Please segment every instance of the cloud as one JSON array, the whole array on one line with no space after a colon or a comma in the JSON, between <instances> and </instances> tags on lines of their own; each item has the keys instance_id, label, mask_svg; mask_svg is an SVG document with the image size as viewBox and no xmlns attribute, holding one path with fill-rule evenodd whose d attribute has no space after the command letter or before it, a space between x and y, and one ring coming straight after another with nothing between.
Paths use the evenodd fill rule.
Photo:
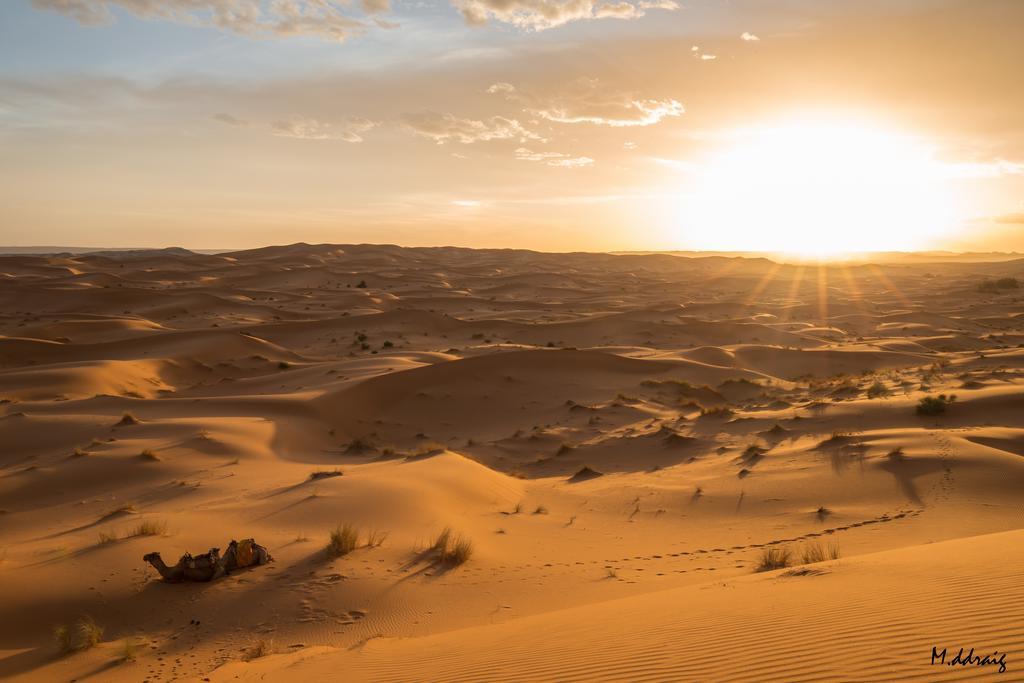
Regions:
<instances>
[{"instance_id":1,"label":"cloud","mask_svg":"<svg viewBox=\"0 0 1024 683\"><path fill-rule=\"evenodd\" d=\"M276 136L308 140L339 140L352 143L363 142L362 134L378 126L378 122L360 118L351 118L339 125L330 124L307 118L294 118L294 119L278 121L271 124L272 133Z\"/></svg>"},{"instance_id":2,"label":"cloud","mask_svg":"<svg viewBox=\"0 0 1024 683\"><path fill-rule=\"evenodd\" d=\"M743 32L740 37L742 41L751 42L758 42L761 40L758 36L748 32Z\"/></svg>"},{"instance_id":3,"label":"cloud","mask_svg":"<svg viewBox=\"0 0 1024 683\"><path fill-rule=\"evenodd\" d=\"M227 125L236 126L246 126L250 124L246 121L227 113L218 113L211 116L212 119Z\"/></svg>"},{"instance_id":4,"label":"cloud","mask_svg":"<svg viewBox=\"0 0 1024 683\"><path fill-rule=\"evenodd\" d=\"M441 114L430 112L404 115L402 122L406 129L417 135L431 139L440 145L450 142L458 142L462 144L472 144L477 142L497 140L516 140L523 142L530 140L544 141L540 135L525 128L516 120L497 116L484 120L477 120L457 117L449 113Z\"/></svg>"},{"instance_id":5,"label":"cloud","mask_svg":"<svg viewBox=\"0 0 1024 683\"><path fill-rule=\"evenodd\" d=\"M610 18L631 19L643 16L644 12L641 8L626 1L601 4L595 8L594 15L597 18Z\"/></svg>"},{"instance_id":6,"label":"cloud","mask_svg":"<svg viewBox=\"0 0 1024 683\"><path fill-rule=\"evenodd\" d=\"M985 179L1024 175L1024 162L1018 162L1001 159L996 159L991 161L981 162L961 162L944 164L944 170L947 177L965 179Z\"/></svg>"},{"instance_id":7,"label":"cloud","mask_svg":"<svg viewBox=\"0 0 1024 683\"><path fill-rule=\"evenodd\" d=\"M672 0L630 2L626 0L615 0L608 2L596 2L592 0L452 0L452 4L460 11L467 24L477 26L484 25L491 19L527 30L539 31L556 27L575 21L608 18L631 19L643 17L648 9L674 10L678 8L677 3Z\"/></svg>"},{"instance_id":8,"label":"cloud","mask_svg":"<svg viewBox=\"0 0 1024 683\"><path fill-rule=\"evenodd\" d=\"M573 157L567 154L555 152L534 152L526 148L519 148L515 150L516 159L526 161L543 163L549 166L571 168L577 168L592 165L594 160L588 157Z\"/></svg>"},{"instance_id":9,"label":"cloud","mask_svg":"<svg viewBox=\"0 0 1024 683\"><path fill-rule=\"evenodd\" d=\"M995 217L995 222L1001 224L1024 224L1024 213L1013 213Z\"/></svg>"},{"instance_id":10,"label":"cloud","mask_svg":"<svg viewBox=\"0 0 1024 683\"><path fill-rule=\"evenodd\" d=\"M342 12L342 8L346 3L335 0L275 0L267 4L253 0L32 0L32 6L37 9L58 12L88 26L110 23L114 18L114 9L120 9L142 19L171 21L175 23L212 27L247 36L307 36L333 41L342 41L365 30L366 26L363 22ZM362 0L363 9L369 14L385 11L390 7L388 0Z\"/></svg>"},{"instance_id":11,"label":"cloud","mask_svg":"<svg viewBox=\"0 0 1024 683\"><path fill-rule=\"evenodd\" d=\"M391 9L390 0L361 0L361 5L364 12L368 14L373 14L389 12Z\"/></svg>"},{"instance_id":12,"label":"cloud","mask_svg":"<svg viewBox=\"0 0 1024 683\"><path fill-rule=\"evenodd\" d=\"M487 89L488 93L503 95L508 100L521 103L530 114L549 121L568 124L585 123L615 127L647 126L659 123L667 117L679 117L685 110L683 105L674 99L656 99L640 98L632 93L613 90L606 87L597 79L584 78L573 82L561 92L550 96L544 96L525 93L506 83L496 83Z\"/></svg>"}]
</instances>

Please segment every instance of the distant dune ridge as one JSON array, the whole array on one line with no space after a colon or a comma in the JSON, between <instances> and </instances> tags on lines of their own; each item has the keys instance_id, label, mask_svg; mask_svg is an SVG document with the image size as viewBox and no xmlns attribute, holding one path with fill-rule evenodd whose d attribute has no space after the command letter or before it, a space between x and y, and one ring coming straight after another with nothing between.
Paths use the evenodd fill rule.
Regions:
<instances>
[{"instance_id":1,"label":"distant dune ridge","mask_svg":"<svg viewBox=\"0 0 1024 683\"><path fill-rule=\"evenodd\" d=\"M1018 680L1024 665L1024 593L1018 570L1024 558L1024 290L983 283L1024 277L1020 255L892 254L827 266L724 254L552 254L522 250L295 244L213 254L171 249L102 250L26 248L0 257L0 676L16 680L334 680L553 681ZM169 560L250 536L269 548L276 561L205 584L167 585L140 558L152 550ZM1004 663L932 664L932 648L1006 654Z\"/></svg>"}]
</instances>

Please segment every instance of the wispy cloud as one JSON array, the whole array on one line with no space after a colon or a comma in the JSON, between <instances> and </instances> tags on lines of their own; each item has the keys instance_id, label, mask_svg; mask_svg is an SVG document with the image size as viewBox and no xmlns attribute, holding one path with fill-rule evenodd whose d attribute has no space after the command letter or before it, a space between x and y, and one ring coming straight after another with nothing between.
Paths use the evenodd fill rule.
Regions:
<instances>
[{"instance_id":1,"label":"wispy cloud","mask_svg":"<svg viewBox=\"0 0 1024 683\"><path fill-rule=\"evenodd\" d=\"M673 99L659 99L641 98L632 93L619 91L605 87L598 79L585 78L575 81L558 93L551 95L539 95L521 91L511 84L503 82L493 84L488 88L487 93L503 95L506 99L522 104L530 114L549 121L568 124L585 123L617 127L647 126L656 124L668 117L678 117L686 111L681 103Z\"/></svg>"},{"instance_id":2,"label":"wispy cloud","mask_svg":"<svg viewBox=\"0 0 1024 683\"><path fill-rule=\"evenodd\" d=\"M466 144L496 140L517 140L522 143L530 140L543 141L542 136L526 128L516 120L499 116L495 116L482 120L460 118L448 113L425 112L405 115L401 122L406 129L417 135L428 138L440 145L451 142Z\"/></svg>"},{"instance_id":3,"label":"wispy cloud","mask_svg":"<svg viewBox=\"0 0 1024 683\"><path fill-rule=\"evenodd\" d=\"M743 32L740 37L742 41L749 42L759 42L760 38L756 35L749 32Z\"/></svg>"},{"instance_id":4,"label":"wispy cloud","mask_svg":"<svg viewBox=\"0 0 1024 683\"><path fill-rule=\"evenodd\" d=\"M214 120L227 125L236 126L248 126L250 122L238 118L228 113L217 113L210 117Z\"/></svg>"},{"instance_id":5,"label":"wispy cloud","mask_svg":"<svg viewBox=\"0 0 1024 683\"><path fill-rule=\"evenodd\" d=\"M519 148L515 150L516 159L525 161L538 162L550 166L568 168L578 168L593 165L594 159L585 156L575 157L567 154L555 152L535 152L525 148Z\"/></svg>"},{"instance_id":6,"label":"wispy cloud","mask_svg":"<svg viewBox=\"0 0 1024 683\"><path fill-rule=\"evenodd\" d=\"M556 27L575 21L607 18L632 19L643 17L648 9L675 10L679 5L672 0L660 0L652 2L630 2L626 0L599 2L592 0L452 0L453 5L461 12L466 22L471 25L483 25L492 20L512 25L527 30L539 31Z\"/></svg>"},{"instance_id":7,"label":"wispy cloud","mask_svg":"<svg viewBox=\"0 0 1024 683\"><path fill-rule=\"evenodd\" d=\"M308 36L340 42L367 29L364 22L341 11L348 4L334 0L276 0L266 3L250 0L32 0L33 7L64 14L84 25L101 25L114 21L113 9L120 9L142 19L161 20L184 24L213 27L243 35L260 36ZM390 5L388 0L362 0L362 6L367 15L387 11Z\"/></svg>"},{"instance_id":8,"label":"wispy cloud","mask_svg":"<svg viewBox=\"0 0 1024 683\"><path fill-rule=\"evenodd\" d=\"M308 140L338 140L353 143L363 142L362 134L378 126L378 122L360 118L352 118L340 124L326 123L307 118L295 118L274 122L271 127L273 134L277 136Z\"/></svg>"}]
</instances>

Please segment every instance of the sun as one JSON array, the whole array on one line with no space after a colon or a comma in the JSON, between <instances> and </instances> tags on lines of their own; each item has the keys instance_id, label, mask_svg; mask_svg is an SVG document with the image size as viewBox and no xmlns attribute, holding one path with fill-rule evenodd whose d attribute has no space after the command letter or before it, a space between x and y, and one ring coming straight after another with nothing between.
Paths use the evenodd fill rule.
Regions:
<instances>
[{"instance_id":1,"label":"sun","mask_svg":"<svg viewBox=\"0 0 1024 683\"><path fill-rule=\"evenodd\" d=\"M809 257L832 257L855 252L920 250L934 244L935 239L953 230L958 223L955 198L933 147L915 137L858 120L806 118L736 131L728 136L728 142L695 165L688 191L684 192L678 209L680 238L690 248L709 250L757 251Z\"/></svg>"}]
</instances>

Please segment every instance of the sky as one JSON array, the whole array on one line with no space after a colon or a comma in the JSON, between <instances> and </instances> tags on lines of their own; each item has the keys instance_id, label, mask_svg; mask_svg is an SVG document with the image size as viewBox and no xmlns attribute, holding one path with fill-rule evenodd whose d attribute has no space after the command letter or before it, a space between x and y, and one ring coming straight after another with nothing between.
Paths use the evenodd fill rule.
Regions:
<instances>
[{"instance_id":1,"label":"sky","mask_svg":"<svg viewBox=\"0 0 1024 683\"><path fill-rule=\"evenodd\" d=\"M1015 0L175 0L3 0L0 4L0 245L237 248L302 241L525 248L555 251L706 249L821 254L875 250L1024 251L1024 2Z\"/></svg>"}]
</instances>

